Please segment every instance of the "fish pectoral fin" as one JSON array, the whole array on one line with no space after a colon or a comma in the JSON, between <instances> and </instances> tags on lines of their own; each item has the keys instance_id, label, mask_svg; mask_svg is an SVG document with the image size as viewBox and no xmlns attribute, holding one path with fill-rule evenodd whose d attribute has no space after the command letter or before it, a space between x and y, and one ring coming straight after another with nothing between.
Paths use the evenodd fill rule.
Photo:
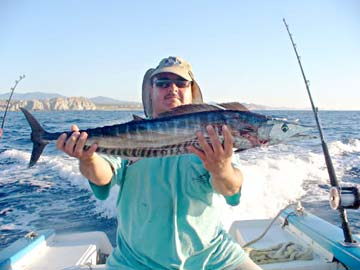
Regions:
<instances>
[{"instance_id":1,"label":"fish pectoral fin","mask_svg":"<svg viewBox=\"0 0 360 270\"><path fill-rule=\"evenodd\" d=\"M134 114L132 115L133 117L133 121L140 121L145 120L147 119L140 116Z\"/></svg>"}]
</instances>

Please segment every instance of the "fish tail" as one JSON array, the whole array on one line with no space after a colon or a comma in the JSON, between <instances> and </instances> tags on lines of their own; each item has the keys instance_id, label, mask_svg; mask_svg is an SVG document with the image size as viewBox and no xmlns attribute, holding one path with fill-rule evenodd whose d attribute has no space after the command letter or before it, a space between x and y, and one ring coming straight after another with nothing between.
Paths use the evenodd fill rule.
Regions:
<instances>
[{"instance_id":1,"label":"fish tail","mask_svg":"<svg viewBox=\"0 0 360 270\"><path fill-rule=\"evenodd\" d=\"M20 108L21 110L24 114L30 126L32 131L31 136L31 140L33 143L33 147L31 156L30 161L28 167L31 167L35 165L42 153L45 147L49 142L42 139L42 135L46 132L35 118L30 112L23 108Z\"/></svg>"}]
</instances>

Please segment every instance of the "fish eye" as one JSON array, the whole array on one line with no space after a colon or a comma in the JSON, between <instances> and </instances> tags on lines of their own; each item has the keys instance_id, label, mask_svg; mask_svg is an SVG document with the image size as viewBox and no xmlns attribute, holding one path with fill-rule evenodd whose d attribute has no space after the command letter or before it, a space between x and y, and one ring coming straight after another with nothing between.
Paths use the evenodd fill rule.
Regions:
<instances>
[{"instance_id":1,"label":"fish eye","mask_svg":"<svg viewBox=\"0 0 360 270\"><path fill-rule=\"evenodd\" d=\"M288 125L285 123L281 126L281 129L284 133L288 131L289 129Z\"/></svg>"}]
</instances>

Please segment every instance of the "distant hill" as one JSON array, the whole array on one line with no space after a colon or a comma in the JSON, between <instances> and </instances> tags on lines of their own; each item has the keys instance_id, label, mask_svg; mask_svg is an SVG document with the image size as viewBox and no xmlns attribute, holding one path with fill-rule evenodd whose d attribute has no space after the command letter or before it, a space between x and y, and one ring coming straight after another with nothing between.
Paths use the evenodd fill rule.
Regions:
<instances>
[{"instance_id":1,"label":"distant hill","mask_svg":"<svg viewBox=\"0 0 360 270\"><path fill-rule=\"evenodd\" d=\"M251 111L254 110L295 110L297 109L286 107L274 107L262 105L250 103L241 103Z\"/></svg>"},{"instance_id":2,"label":"distant hill","mask_svg":"<svg viewBox=\"0 0 360 270\"><path fill-rule=\"evenodd\" d=\"M115 99L102 96L96 96L98 97L88 98L95 104L99 104L116 105L137 105L141 103L139 102L123 101Z\"/></svg>"},{"instance_id":3,"label":"distant hill","mask_svg":"<svg viewBox=\"0 0 360 270\"><path fill-rule=\"evenodd\" d=\"M59 94L53 93L38 92L20 93L16 93L16 91L13 95L12 100L41 100L55 98L67 98L64 96ZM0 100L7 100L10 96L10 92L4 94L0 94Z\"/></svg>"},{"instance_id":4,"label":"distant hill","mask_svg":"<svg viewBox=\"0 0 360 270\"><path fill-rule=\"evenodd\" d=\"M89 110L142 110L142 106L141 102L123 101L101 96L92 98L78 97L68 97L55 93L33 92L27 93L14 93L11 102L10 110L15 111L19 110L19 107L25 107L31 110L78 110L82 109ZM10 93L0 94L0 111L5 110L6 104L6 100L10 97Z\"/></svg>"},{"instance_id":5,"label":"distant hill","mask_svg":"<svg viewBox=\"0 0 360 270\"><path fill-rule=\"evenodd\" d=\"M262 105L260 105L249 103L242 103L243 105L251 111L252 110L266 110L270 108Z\"/></svg>"},{"instance_id":6,"label":"distant hill","mask_svg":"<svg viewBox=\"0 0 360 270\"><path fill-rule=\"evenodd\" d=\"M56 97L58 98L44 99L18 100L13 100L10 102L9 111L19 111L21 107L28 110L39 111L53 111L58 110L62 111L69 110L96 110L97 108L95 104L87 98L81 97L76 97L62 98ZM0 111L4 111L7 106L7 102L4 100L0 100Z\"/></svg>"}]
</instances>

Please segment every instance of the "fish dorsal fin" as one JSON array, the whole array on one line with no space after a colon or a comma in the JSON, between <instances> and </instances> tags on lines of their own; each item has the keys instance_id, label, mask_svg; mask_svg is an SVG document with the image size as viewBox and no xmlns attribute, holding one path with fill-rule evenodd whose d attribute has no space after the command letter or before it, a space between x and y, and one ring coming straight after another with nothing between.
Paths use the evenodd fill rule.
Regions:
<instances>
[{"instance_id":1,"label":"fish dorsal fin","mask_svg":"<svg viewBox=\"0 0 360 270\"><path fill-rule=\"evenodd\" d=\"M133 114L133 121L139 121L146 120L146 119L140 116Z\"/></svg>"},{"instance_id":2,"label":"fish dorsal fin","mask_svg":"<svg viewBox=\"0 0 360 270\"><path fill-rule=\"evenodd\" d=\"M220 103L219 105L224 108L228 110L245 111L249 111L248 108L241 104L242 103L236 102L229 102L227 103Z\"/></svg>"},{"instance_id":3,"label":"fish dorsal fin","mask_svg":"<svg viewBox=\"0 0 360 270\"><path fill-rule=\"evenodd\" d=\"M200 103L202 104L189 104L183 105L176 107L169 111L164 112L158 115L158 117L168 117L178 115L193 113L206 111L210 111L221 110L216 106L204 103Z\"/></svg>"},{"instance_id":4,"label":"fish dorsal fin","mask_svg":"<svg viewBox=\"0 0 360 270\"><path fill-rule=\"evenodd\" d=\"M246 107L239 103L235 102L230 102L232 103L228 103L214 104L215 105L203 103L199 104L188 104L176 107L169 111L165 112L162 113L158 115L159 118L164 117L169 117L177 115L187 114L192 113L208 111L227 110L228 110L249 111Z\"/></svg>"}]
</instances>

